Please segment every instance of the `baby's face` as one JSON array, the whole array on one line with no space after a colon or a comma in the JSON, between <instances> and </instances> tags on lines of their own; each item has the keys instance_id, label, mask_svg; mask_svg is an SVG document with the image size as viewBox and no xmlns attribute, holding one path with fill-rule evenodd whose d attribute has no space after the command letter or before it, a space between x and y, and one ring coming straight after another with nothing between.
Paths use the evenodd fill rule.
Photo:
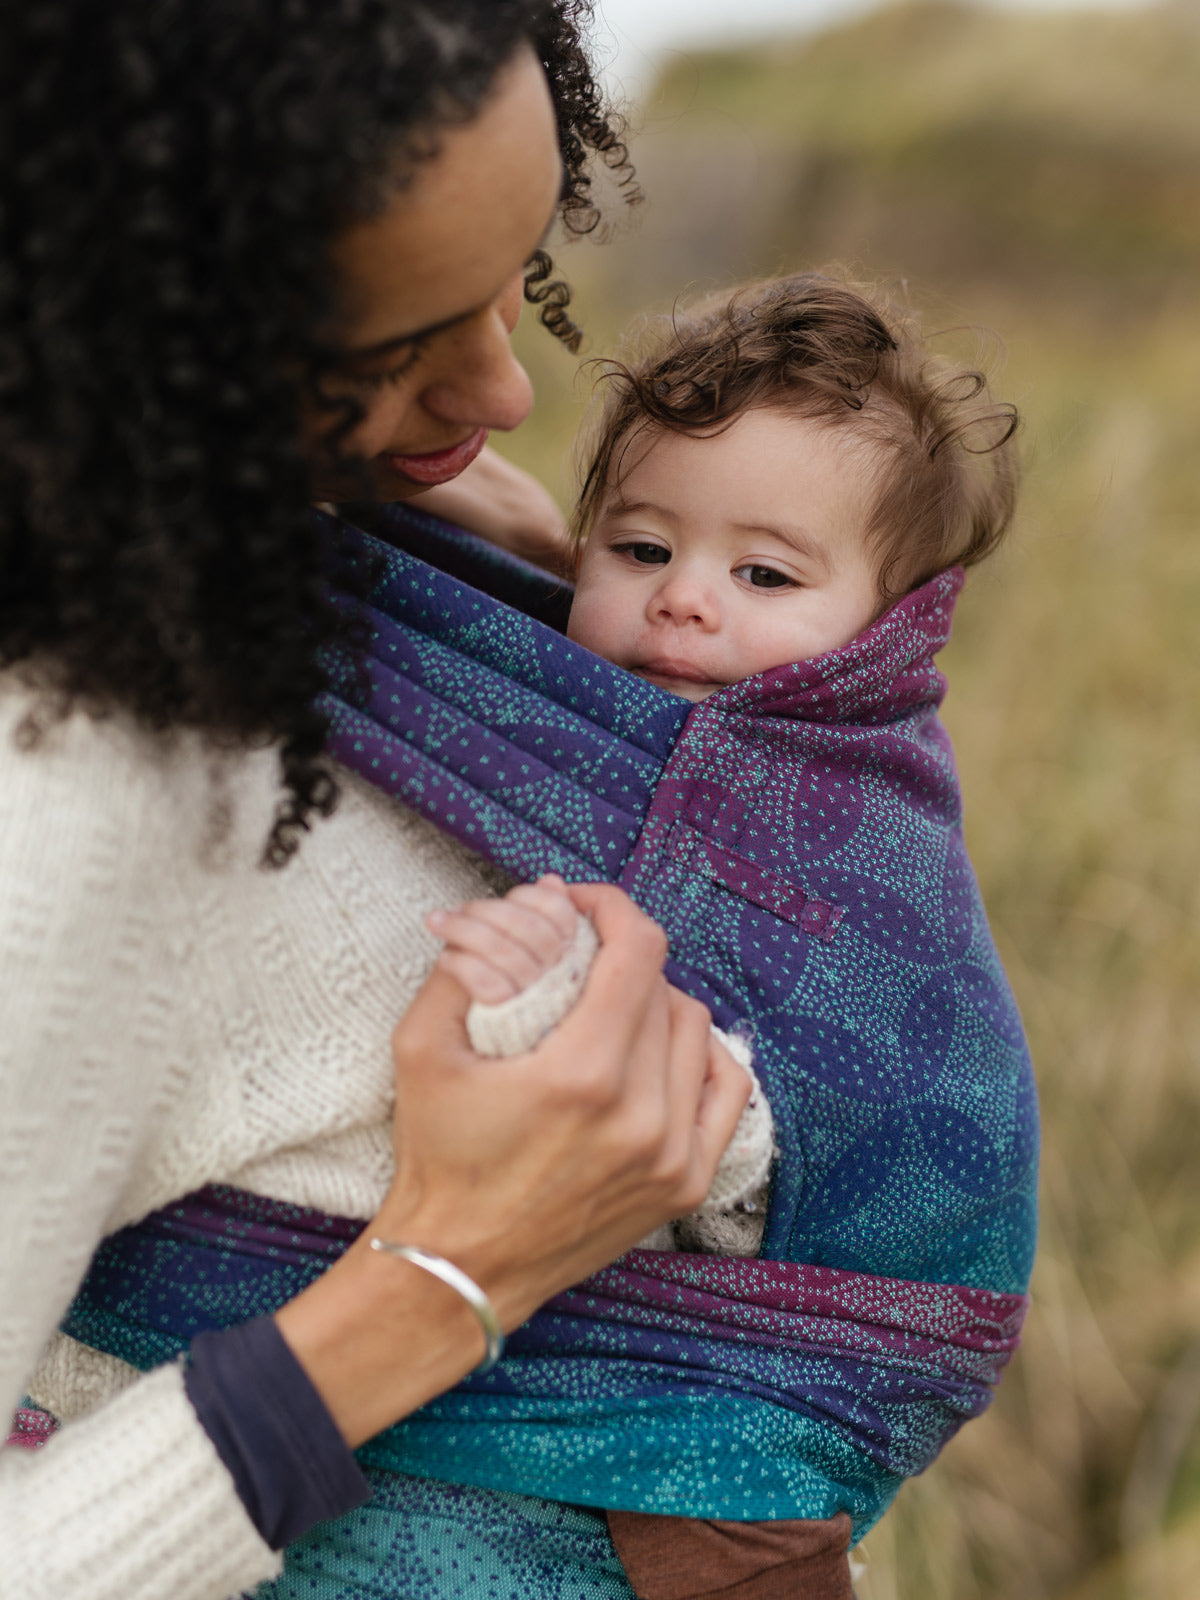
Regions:
<instances>
[{"instance_id":1,"label":"baby's face","mask_svg":"<svg viewBox=\"0 0 1200 1600\"><path fill-rule=\"evenodd\" d=\"M866 549L865 529L873 498L873 459L851 431L769 410L752 410L715 438L658 432L634 443L620 483L601 506L582 553L568 636L617 664L689 700L699 701L723 686L784 663L810 658L847 643L869 625L879 609L875 566Z\"/></svg>"}]
</instances>

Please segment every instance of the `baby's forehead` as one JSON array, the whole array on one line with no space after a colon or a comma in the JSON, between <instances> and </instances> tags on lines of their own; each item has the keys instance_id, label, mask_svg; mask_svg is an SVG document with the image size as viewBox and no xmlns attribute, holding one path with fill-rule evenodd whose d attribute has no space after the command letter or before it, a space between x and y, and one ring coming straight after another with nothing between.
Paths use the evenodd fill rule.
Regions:
<instances>
[{"instance_id":1,"label":"baby's forehead","mask_svg":"<svg viewBox=\"0 0 1200 1600\"><path fill-rule=\"evenodd\" d=\"M792 413L784 407L755 407L746 410L718 429L699 430L670 429L647 421L629 431L613 452L604 481L593 499L596 519L654 507L665 514L693 515L696 511L737 514L739 508L773 500L843 507L861 513L874 498L889 453L877 435L858 419Z\"/></svg>"},{"instance_id":2,"label":"baby's forehead","mask_svg":"<svg viewBox=\"0 0 1200 1600\"><path fill-rule=\"evenodd\" d=\"M618 493L625 479L664 454L683 453L689 457L689 471L720 471L728 453L805 454L817 449L841 455L847 468L884 457L895 448L895 424L884 401L855 408L844 405L815 411L798 403L791 407L782 399L774 403L749 406L715 426L669 426L650 417L640 417L615 439L608 463L604 493Z\"/></svg>"}]
</instances>

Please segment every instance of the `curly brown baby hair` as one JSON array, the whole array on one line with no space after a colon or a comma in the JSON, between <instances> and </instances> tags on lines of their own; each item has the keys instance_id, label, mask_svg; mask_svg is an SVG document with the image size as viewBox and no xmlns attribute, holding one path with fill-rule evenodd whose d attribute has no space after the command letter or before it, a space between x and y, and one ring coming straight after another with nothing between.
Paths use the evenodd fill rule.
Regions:
<instances>
[{"instance_id":1,"label":"curly brown baby hair","mask_svg":"<svg viewBox=\"0 0 1200 1600\"><path fill-rule=\"evenodd\" d=\"M608 388L596 428L575 520L576 535L585 537L609 492L619 483L628 448L649 429L711 437L752 408L772 409L848 431L875 490L865 537L877 563L881 607L951 566L977 564L995 549L1012 521L1019 473L1014 438L1019 419L1015 407L992 398L985 374L930 354L913 318L864 291L822 275L798 274L741 286L649 324L641 351L631 361L607 360L600 381Z\"/></svg>"}]
</instances>

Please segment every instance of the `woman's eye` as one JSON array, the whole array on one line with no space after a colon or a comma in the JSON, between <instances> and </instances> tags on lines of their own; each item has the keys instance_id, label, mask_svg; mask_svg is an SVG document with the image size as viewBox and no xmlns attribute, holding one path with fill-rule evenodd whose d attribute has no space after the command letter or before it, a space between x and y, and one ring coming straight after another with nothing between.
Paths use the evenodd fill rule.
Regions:
<instances>
[{"instance_id":1,"label":"woman's eye","mask_svg":"<svg viewBox=\"0 0 1200 1600\"><path fill-rule=\"evenodd\" d=\"M406 352L402 360L381 371L355 375L351 381L368 390L375 391L400 381L409 373L419 358L421 351L415 347Z\"/></svg>"},{"instance_id":2,"label":"woman's eye","mask_svg":"<svg viewBox=\"0 0 1200 1600\"><path fill-rule=\"evenodd\" d=\"M752 586L765 589L776 589L796 586L795 580L776 570L767 566L755 564L749 564L734 570L736 575L741 577Z\"/></svg>"},{"instance_id":3,"label":"woman's eye","mask_svg":"<svg viewBox=\"0 0 1200 1600\"><path fill-rule=\"evenodd\" d=\"M426 337L417 337L398 351L395 359L389 367L378 370L364 372L346 371L343 380L361 392L375 392L400 381L409 374L421 357L428 341Z\"/></svg>"},{"instance_id":4,"label":"woman's eye","mask_svg":"<svg viewBox=\"0 0 1200 1600\"><path fill-rule=\"evenodd\" d=\"M670 551L663 546L647 541L628 541L614 547L617 552L630 555L636 562L653 565L666 564L670 558Z\"/></svg>"}]
</instances>

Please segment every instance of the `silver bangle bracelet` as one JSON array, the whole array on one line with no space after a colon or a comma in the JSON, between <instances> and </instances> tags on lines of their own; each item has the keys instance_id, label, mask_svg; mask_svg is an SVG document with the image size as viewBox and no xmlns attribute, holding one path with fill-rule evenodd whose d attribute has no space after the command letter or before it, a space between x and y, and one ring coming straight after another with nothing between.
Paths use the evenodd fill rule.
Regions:
<instances>
[{"instance_id":1,"label":"silver bangle bracelet","mask_svg":"<svg viewBox=\"0 0 1200 1600\"><path fill-rule=\"evenodd\" d=\"M476 1315L485 1339L485 1353L483 1361L473 1370L477 1374L487 1373L497 1364L503 1352L505 1339L497 1313L488 1296L473 1279L447 1259L413 1246L398 1244L373 1236L369 1242L371 1249L409 1262L434 1276L456 1291L467 1303Z\"/></svg>"}]
</instances>

